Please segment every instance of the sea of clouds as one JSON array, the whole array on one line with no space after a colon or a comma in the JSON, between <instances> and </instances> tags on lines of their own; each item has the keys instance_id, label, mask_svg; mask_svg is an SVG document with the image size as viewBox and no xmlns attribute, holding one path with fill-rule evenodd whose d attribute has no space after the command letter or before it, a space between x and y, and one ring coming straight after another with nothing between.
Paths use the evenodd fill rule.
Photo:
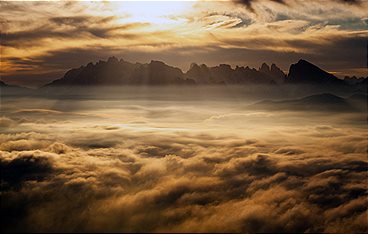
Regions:
<instances>
[{"instance_id":1,"label":"sea of clouds","mask_svg":"<svg viewBox=\"0 0 368 234\"><path fill-rule=\"evenodd\" d=\"M358 122L359 116L336 114L277 112L252 112L218 103L214 105L169 104L145 102L132 104L108 101L80 101L83 108L75 108L75 100L66 101L17 99L4 101L0 121L1 210L3 230L15 232L19 231L42 232L52 231L81 232L311 232L347 233L368 231L367 216L367 126Z\"/></svg>"}]
</instances>

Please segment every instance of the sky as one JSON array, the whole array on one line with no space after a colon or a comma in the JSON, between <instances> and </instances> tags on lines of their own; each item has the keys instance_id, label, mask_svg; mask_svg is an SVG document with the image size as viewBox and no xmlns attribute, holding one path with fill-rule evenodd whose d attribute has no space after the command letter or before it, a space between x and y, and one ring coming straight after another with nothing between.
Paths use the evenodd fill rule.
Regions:
<instances>
[{"instance_id":1,"label":"sky","mask_svg":"<svg viewBox=\"0 0 368 234\"><path fill-rule=\"evenodd\" d=\"M115 56L131 62L149 62L153 60L161 60L170 65L179 67L185 72L192 62L205 63L210 66L226 63L232 65L248 66L258 68L263 62L275 63L287 72L290 65L303 58L340 77L347 75L367 76L368 1L362 0L243 0L239 1L68 1L40 1L34 2L0 1L1 49L1 79L7 83L33 87L40 86L60 77L69 69Z\"/></svg>"}]
</instances>

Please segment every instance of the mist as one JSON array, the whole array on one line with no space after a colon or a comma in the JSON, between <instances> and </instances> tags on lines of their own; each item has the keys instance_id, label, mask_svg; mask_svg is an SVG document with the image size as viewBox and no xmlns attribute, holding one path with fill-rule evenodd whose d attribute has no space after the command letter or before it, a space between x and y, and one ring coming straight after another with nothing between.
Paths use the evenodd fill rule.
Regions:
<instances>
[{"instance_id":1,"label":"mist","mask_svg":"<svg viewBox=\"0 0 368 234\"><path fill-rule=\"evenodd\" d=\"M299 104L305 106L307 100L303 92L296 92L292 89L265 92L266 87L134 87L80 90L76 92L49 93L40 95L1 95L0 145L2 180L2 226L5 231L16 232L200 232L367 232L367 144L366 105L359 104L357 96L335 94L341 96L341 105L329 108L328 96L316 91L318 105L308 101L308 108L298 108Z\"/></svg>"}]
</instances>

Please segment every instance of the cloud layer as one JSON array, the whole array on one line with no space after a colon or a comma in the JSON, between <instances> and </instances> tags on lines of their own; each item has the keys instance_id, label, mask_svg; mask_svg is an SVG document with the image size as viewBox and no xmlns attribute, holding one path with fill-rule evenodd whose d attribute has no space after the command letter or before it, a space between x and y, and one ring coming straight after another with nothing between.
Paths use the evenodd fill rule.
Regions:
<instances>
[{"instance_id":1,"label":"cloud layer","mask_svg":"<svg viewBox=\"0 0 368 234\"><path fill-rule=\"evenodd\" d=\"M82 108L61 109L62 102L44 101L42 106L51 105L48 109L35 108L36 99L28 104L19 102L7 102L6 116L0 118L0 160L2 179L2 226L5 231L120 232L312 232L347 233L368 231L367 221L367 139L366 126L348 124L345 116L337 114L336 118L346 124L339 124L330 118L328 124L323 126L324 120L313 117L320 125L306 121L300 126L302 120L297 113L254 113L222 114L217 111L229 112L226 108L215 105L216 115L206 107L194 107L187 103L175 107L159 102L142 104L138 102L127 106L119 102L118 109L113 109L110 101L92 102L94 107L89 107L88 102L80 100ZM252 132L250 127L247 134L234 133L230 134L221 130L226 126L232 129L235 122L237 126L248 125L256 126ZM196 131L181 123L180 116L192 116L184 121L192 126L202 126ZM295 123L283 124L279 118L299 119ZM202 114L190 115L195 112L190 107ZM165 125L157 125L160 118ZM28 111L20 108L28 105ZM177 130L180 126L185 130Z\"/></svg>"}]
</instances>

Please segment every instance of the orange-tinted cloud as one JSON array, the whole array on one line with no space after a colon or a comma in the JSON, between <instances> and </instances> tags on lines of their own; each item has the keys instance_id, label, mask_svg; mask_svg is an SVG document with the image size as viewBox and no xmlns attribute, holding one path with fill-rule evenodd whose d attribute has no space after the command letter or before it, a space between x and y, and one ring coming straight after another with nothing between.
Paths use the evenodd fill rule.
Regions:
<instances>
[{"instance_id":1,"label":"orange-tinted cloud","mask_svg":"<svg viewBox=\"0 0 368 234\"><path fill-rule=\"evenodd\" d=\"M191 62L208 63L212 65L223 63L254 66L264 62L275 62L286 70L288 66L293 60L277 60L268 61L269 57L293 57L310 59L331 71L341 75L362 70L365 66L361 41L368 36L366 10L368 6L365 1L274 1L258 0L256 1L243 1L247 7L243 8L232 1L209 2L205 1L184 3L180 2L168 2L146 5L142 2L31 2L27 3L1 2L2 11L0 15L1 29L2 78L8 82L36 86L57 78L68 69L93 61L115 55L133 61L145 62L152 59L161 60L169 58L172 64L186 69ZM85 51L83 59L74 59L66 65L62 60L54 62L47 59L58 53L70 53L73 58L73 50ZM340 41L346 41L346 45L352 46L341 51ZM224 54L221 59L213 59L212 55L206 53ZM258 59L248 55L247 49L257 54ZM330 64L329 54L334 57L335 65ZM243 54L241 58L233 53ZM146 9L151 6L152 12ZM182 53L189 48L189 52Z\"/></svg>"}]
</instances>

